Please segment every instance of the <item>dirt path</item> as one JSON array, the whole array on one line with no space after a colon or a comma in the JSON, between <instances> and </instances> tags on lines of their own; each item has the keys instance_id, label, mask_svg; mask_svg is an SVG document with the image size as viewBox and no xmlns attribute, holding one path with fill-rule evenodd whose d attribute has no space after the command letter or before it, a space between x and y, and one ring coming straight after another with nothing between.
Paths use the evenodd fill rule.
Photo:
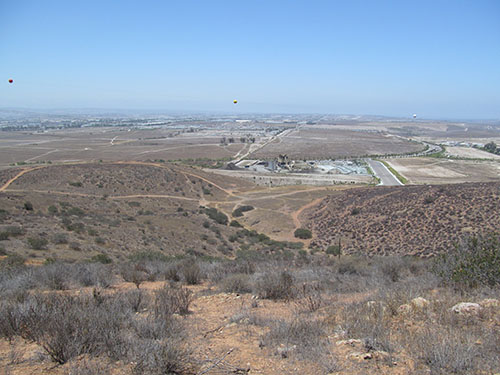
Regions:
<instances>
[{"instance_id":1,"label":"dirt path","mask_svg":"<svg viewBox=\"0 0 500 375\"><path fill-rule=\"evenodd\" d=\"M0 192L4 191L15 181L20 177L25 174L32 171L43 168L46 166L39 166L37 167L25 169L20 172L9 180L1 187L0 188Z\"/></svg>"},{"instance_id":2,"label":"dirt path","mask_svg":"<svg viewBox=\"0 0 500 375\"><path fill-rule=\"evenodd\" d=\"M292 217L295 228L294 230L299 228L301 227L301 223L298 217L303 211L316 205L320 203L324 198L325 197L320 197L299 208L299 209L291 213L291 217Z\"/></svg>"}]
</instances>

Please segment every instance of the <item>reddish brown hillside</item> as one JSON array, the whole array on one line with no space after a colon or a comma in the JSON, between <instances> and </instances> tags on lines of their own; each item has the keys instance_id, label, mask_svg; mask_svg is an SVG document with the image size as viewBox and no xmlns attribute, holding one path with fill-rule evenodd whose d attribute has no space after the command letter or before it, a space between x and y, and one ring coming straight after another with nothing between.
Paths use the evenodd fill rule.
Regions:
<instances>
[{"instance_id":1,"label":"reddish brown hillside","mask_svg":"<svg viewBox=\"0 0 500 375\"><path fill-rule=\"evenodd\" d=\"M459 184L449 185L364 188L341 191L324 199L320 204L308 210L303 214L315 236L314 245L325 248L341 239L344 253L358 252L383 255L398 254L432 255L449 249L458 240L466 234L483 233L500 230L500 183L482 183L480 184Z\"/></svg>"}]
</instances>

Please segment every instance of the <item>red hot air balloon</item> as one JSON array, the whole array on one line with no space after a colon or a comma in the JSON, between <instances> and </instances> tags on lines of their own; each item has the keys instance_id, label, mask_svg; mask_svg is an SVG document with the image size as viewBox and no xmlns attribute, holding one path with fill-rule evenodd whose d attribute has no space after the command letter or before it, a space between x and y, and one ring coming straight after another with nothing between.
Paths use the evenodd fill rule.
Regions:
<instances>
[{"instance_id":1,"label":"red hot air balloon","mask_svg":"<svg viewBox=\"0 0 500 375\"><path fill-rule=\"evenodd\" d=\"M9 83L13 83L13 79L9 79L8 81Z\"/></svg>"}]
</instances>

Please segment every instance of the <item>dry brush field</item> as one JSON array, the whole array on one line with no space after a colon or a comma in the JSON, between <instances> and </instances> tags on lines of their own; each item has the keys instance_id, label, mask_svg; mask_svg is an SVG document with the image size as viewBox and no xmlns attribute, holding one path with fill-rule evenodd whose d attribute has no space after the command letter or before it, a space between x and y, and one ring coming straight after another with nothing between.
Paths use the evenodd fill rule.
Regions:
<instances>
[{"instance_id":1,"label":"dry brush field","mask_svg":"<svg viewBox=\"0 0 500 375\"><path fill-rule=\"evenodd\" d=\"M448 185L364 188L350 189L332 194L317 205L307 210L302 217L314 234L314 245L324 248L341 240L343 249L346 253L356 253L384 255L397 254L404 255L408 254L426 256L433 255L449 250L464 234L477 234L497 231L500 226L500 183L471 183Z\"/></svg>"}]
</instances>

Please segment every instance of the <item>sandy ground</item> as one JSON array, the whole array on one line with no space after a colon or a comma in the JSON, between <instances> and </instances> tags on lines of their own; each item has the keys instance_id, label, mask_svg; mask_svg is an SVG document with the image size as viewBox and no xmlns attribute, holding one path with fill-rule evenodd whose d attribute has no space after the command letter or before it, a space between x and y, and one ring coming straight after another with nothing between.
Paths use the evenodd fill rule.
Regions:
<instances>
[{"instance_id":1,"label":"sandy ground","mask_svg":"<svg viewBox=\"0 0 500 375\"><path fill-rule=\"evenodd\" d=\"M496 155L491 153L474 148L464 147L446 147L446 154L453 156L462 158L481 159L491 159L500 160L500 155Z\"/></svg>"},{"instance_id":2,"label":"sandy ground","mask_svg":"<svg viewBox=\"0 0 500 375\"><path fill-rule=\"evenodd\" d=\"M387 159L386 161L397 171L407 178L410 184L438 184L453 183L476 182L498 181L500 178L500 162L492 161L459 160L435 158L401 158L399 159Z\"/></svg>"}]
</instances>

